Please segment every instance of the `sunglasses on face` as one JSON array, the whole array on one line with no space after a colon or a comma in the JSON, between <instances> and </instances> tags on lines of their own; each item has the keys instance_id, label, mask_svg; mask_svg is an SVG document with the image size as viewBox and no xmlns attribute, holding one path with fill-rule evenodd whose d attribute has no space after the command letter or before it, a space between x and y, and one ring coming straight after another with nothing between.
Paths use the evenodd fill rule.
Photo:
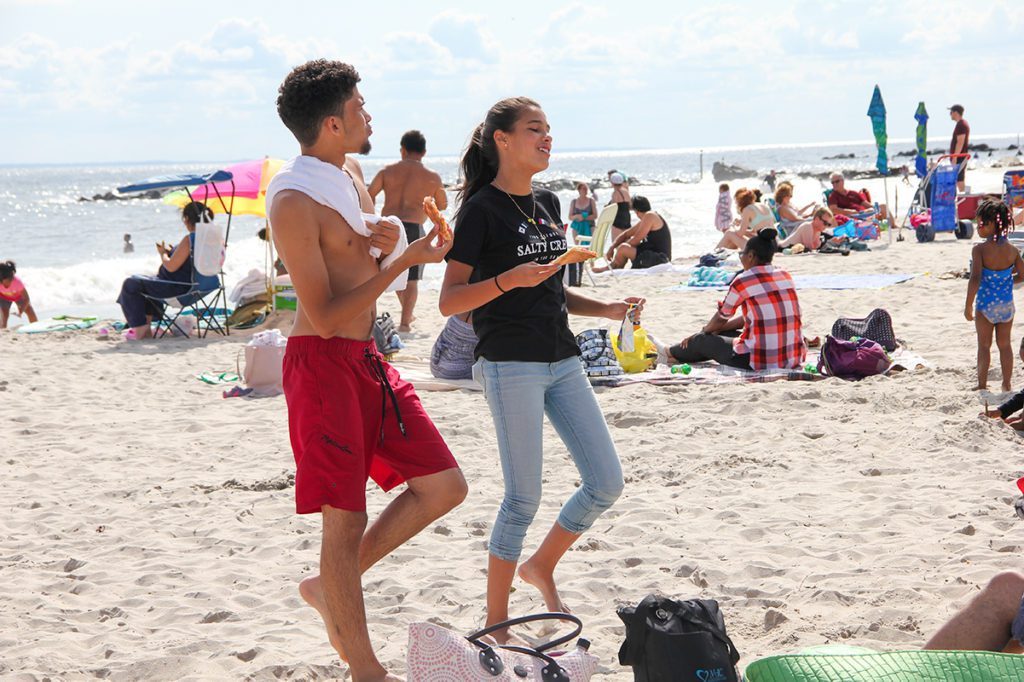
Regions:
<instances>
[{"instance_id":1,"label":"sunglasses on face","mask_svg":"<svg viewBox=\"0 0 1024 682\"><path fill-rule=\"evenodd\" d=\"M830 183L834 185L842 183L842 180L838 179L832 179Z\"/></svg>"}]
</instances>

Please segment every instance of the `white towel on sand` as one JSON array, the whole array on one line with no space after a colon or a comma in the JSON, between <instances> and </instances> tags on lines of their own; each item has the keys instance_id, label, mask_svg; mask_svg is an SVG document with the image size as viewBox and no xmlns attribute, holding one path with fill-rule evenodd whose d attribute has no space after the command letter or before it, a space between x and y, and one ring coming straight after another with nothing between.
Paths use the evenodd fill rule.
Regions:
<instances>
[{"instance_id":1,"label":"white towel on sand","mask_svg":"<svg viewBox=\"0 0 1024 682\"><path fill-rule=\"evenodd\" d=\"M266 194L266 212L269 217L272 202L277 192L290 189L302 192L318 203L336 211L355 232L366 237L372 236L367 224L376 224L383 219L399 227L399 240L394 249L382 262L382 266L388 266L403 253L409 244L402 222L394 216L381 216L363 213L360 208L359 197L352 178L339 167L311 156L299 155L285 163L269 183ZM386 291L397 291L406 289L408 273L407 269L393 281ZM371 247L369 251L374 258L379 258L381 254L380 248Z\"/></svg>"}]
</instances>

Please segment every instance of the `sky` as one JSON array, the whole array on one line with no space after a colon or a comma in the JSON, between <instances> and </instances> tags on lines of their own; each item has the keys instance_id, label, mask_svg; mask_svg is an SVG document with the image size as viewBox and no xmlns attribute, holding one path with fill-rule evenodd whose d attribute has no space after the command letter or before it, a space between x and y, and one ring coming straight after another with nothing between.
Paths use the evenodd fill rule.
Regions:
<instances>
[{"instance_id":1,"label":"sky","mask_svg":"<svg viewBox=\"0 0 1024 682\"><path fill-rule=\"evenodd\" d=\"M1019 42L1024 16L1010 0L943 1L690 2L517 1L513 3L451 2L250 1L245 3L39 0L0 0L0 164L220 161L296 154L297 144L275 115L276 89L291 67L322 56L352 63L362 75L360 87L374 121L374 156L395 157L401 133L415 127L426 134L429 154L457 154L493 102L510 95L528 95L541 103L553 128L554 150L684 148L870 140L871 131L866 112L874 84L880 85L888 109L890 138L913 137L917 102L924 101L931 115L930 134L946 140L952 129L946 106L963 103L973 135L1015 133L1024 129L1024 63Z\"/></svg>"}]
</instances>

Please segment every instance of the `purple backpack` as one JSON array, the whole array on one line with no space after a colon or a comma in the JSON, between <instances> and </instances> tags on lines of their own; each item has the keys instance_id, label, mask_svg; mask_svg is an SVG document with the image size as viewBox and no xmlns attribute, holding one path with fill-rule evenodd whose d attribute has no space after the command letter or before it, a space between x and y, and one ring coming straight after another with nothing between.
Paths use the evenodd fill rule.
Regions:
<instances>
[{"instance_id":1,"label":"purple backpack","mask_svg":"<svg viewBox=\"0 0 1024 682\"><path fill-rule=\"evenodd\" d=\"M854 340L840 340L828 334L823 345L818 363L818 370L821 374L850 380L854 380L883 373L890 367L891 361L883 347L875 341L865 338Z\"/></svg>"}]
</instances>

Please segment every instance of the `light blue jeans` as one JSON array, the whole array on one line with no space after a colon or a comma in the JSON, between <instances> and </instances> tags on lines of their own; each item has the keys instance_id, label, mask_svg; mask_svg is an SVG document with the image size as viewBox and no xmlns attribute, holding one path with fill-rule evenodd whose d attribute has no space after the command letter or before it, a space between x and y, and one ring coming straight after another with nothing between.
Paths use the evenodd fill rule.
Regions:
<instances>
[{"instance_id":1,"label":"light blue jeans","mask_svg":"<svg viewBox=\"0 0 1024 682\"><path fill-rule=\"evenodd\" d=\"M542 437L543 417L545 413L567 447L582 478L582 484L563 506L558 518L559 525L570 533L581 534L620 496L624 485L621 466L604 417L578 357L571 357L555 363L525 362L493 362L480 358L473 367L474 378L483 386L496 428L498 447L505 485L505 493L492 531L489 548L491 554L505 561L518 561L527 531L539 507L542 491L543 449Z\"/></svg>"}]
</instances>

